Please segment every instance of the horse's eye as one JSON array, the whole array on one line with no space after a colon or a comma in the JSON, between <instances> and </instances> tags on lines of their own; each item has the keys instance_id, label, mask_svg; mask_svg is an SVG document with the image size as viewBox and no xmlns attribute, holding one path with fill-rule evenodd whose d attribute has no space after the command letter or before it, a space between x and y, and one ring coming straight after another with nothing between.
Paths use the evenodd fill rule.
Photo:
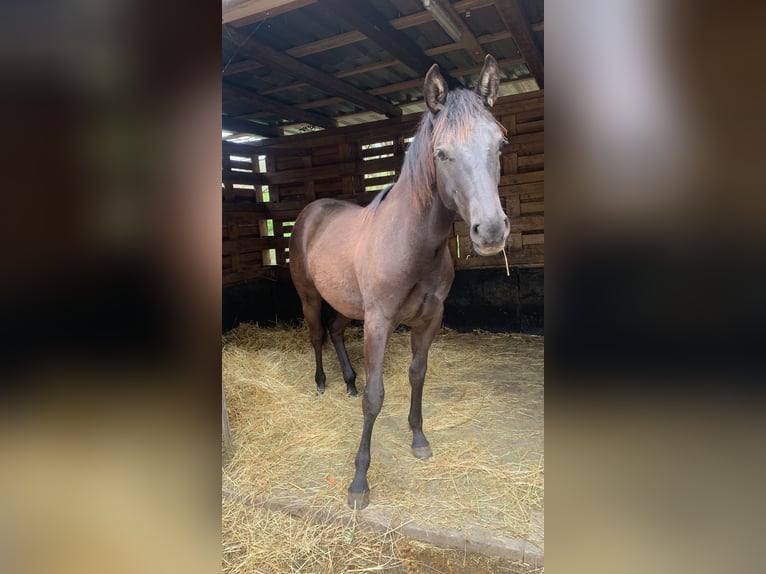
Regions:
<instances>
[{"instance_id":1,"label":"horse's eye","mask_svg":"<svg viewBox=\"0 0 766 574\"><path fill-rule=\"evenodd\" d=\"M510 142L505 138L503 138L500 143L498 151L498 153L502 153L502 149Z\"/></svg>"},{"instance_id":2,"label":"horse's eye","mask_svg":"<svg viewBox=\"0 0 766 574\"><path fill-rule=\"evenodd\" d=\"M436 149L435 153L435 157L442 161L448 159L448 157L446 153L443 149Z\"/></svg>"}]
</instances>

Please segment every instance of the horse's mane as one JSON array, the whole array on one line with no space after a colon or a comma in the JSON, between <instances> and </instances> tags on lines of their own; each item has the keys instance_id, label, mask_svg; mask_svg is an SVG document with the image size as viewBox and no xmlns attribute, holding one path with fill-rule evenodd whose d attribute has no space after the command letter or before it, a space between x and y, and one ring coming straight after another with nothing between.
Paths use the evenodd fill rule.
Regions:
<instances>
[{"instance_id":1,"label":"horse's mane","mask_svg":"<svg viewBox=\"0 0 766 574\"><path fill-rule=\"evenodd\" d=\"M374 211L377 207L385 198L390 190L393 188L394 184L392 183L385 186L374 198L369 204L368 206L371 211Z\"/></svg>"}]
</instances>

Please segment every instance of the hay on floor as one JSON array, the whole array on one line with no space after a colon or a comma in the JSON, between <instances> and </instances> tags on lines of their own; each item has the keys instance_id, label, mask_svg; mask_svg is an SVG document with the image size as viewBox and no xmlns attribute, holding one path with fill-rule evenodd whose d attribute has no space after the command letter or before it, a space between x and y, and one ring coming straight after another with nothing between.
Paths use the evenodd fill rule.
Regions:
<instances>
[{"instance_id":1,"label":"hay on floor","mask_svg":"<svg viewBox=\"0 0 766 574\"><path fill-rule=\"evenodd\" d=\"M437 337L431 349L424 393L424 429L435 454L429 461L419 461L410 454L408 366L411 359L408 332L394 332L388 344L384 367L385 401L373 432L372 463L368 475L371 505L384 510L400 522L414 521L461 531L476 525L499 535L527 539L543 546L542 533L535 530L531 514L541 515L543 506L543 352L542 337L513 334L461 334L445 330ZM223 377L236 453L224 469L224 487L255 501L288 496L300 498L310 509L352 513L346 506L346 490L354 473L354 458L362 430L361 399L348 397L333 347L329 342L323 351L328 391L318 397L314 381L314 358L306 330L282 326L263 328L244 323L223 338ZM334 556L350 534L340 526L300 521L311 526L298 533L293 522L280 529L294 554L311 556L310 548L320 544L323 552ZM236 549L264 528L256 520L295 520L281 514L255 510L252 505L229 501L224 504L231 558L238 556ZM391 536L354 531L354 555L343 554L346 568L355 563L361 570L395 557ZM362 328L348 328L346 338L360 393L364 387ZM282 571L307 571L290 558L292 566ZM239 572L234 558L226 571ZM263 555L264 565L279 558ZM307 552L295 551L303 543Z\"/></svg>"}]
</instances>

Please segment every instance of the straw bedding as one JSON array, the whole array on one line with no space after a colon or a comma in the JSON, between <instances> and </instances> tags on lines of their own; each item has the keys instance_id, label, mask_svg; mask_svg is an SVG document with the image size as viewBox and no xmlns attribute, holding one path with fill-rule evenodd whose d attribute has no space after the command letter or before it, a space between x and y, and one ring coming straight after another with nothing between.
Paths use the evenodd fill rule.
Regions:
<instances>
[{"instance_id":1,"label":"straw bedding","mask_svg":"<svg viewBox=\"0 0 766 574\"><path fill-rule=\"evenodd\" d=\"M228 572L259 572L257 564L270 565L263 572L420 571L407 559L401 545L413 546L393 531L383 534L354 527L353 512L346 507L346 490L354 472L353 462L361 433L361 399L348 397L332 344L323 349L328 391L319 397L315 392L313 352L305 329L280 326L265 328L243 323L223 338L223 378L236 453L223 469L223 488L233 496L224 496L224 570ZM408 366L411 358L408 332L394 332L388 344L384 367L385 401L373 433L369 475L371 507L400 523L416 522L461 531L477 526L499 535L527 539L542 547L542 532L529 517L543 514L543 338L518 334L460 333L443 330L431 348L423 401L424 429L435 454L429 461L419 461L410 454ZM357 389L364 390L363 329L351 327L346 334L348 353L357 373ZM285 498L299 500L318 519L300 519L259 506L260 502ZM348 517L344 522L321 520L328 515ZM490 572L521 571L504 569L496 564Z\"/></svg>"}]
</instances>

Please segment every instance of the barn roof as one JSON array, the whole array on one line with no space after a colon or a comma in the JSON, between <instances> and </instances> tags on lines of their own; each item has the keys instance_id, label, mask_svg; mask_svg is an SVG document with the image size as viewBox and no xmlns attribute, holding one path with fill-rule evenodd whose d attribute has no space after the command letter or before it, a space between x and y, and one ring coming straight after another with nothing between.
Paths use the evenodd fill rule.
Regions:
<instances>
[{"instance_id":1,"label":"barn roof","mask_svg":"<svg viewBox=\"0 0 766 574\"><path fill-rule=\"evenodd\" d=\"M543 0L227 0L223 0L222 63L223 86L222 121L225 139L235 141L280 136L374 121L424 110L422 83L427 69L435 62L452 85L475 86L486 53L494 55L501 71L500 96L542 89L543 85Z\"/></svg>"}]
</instances>

